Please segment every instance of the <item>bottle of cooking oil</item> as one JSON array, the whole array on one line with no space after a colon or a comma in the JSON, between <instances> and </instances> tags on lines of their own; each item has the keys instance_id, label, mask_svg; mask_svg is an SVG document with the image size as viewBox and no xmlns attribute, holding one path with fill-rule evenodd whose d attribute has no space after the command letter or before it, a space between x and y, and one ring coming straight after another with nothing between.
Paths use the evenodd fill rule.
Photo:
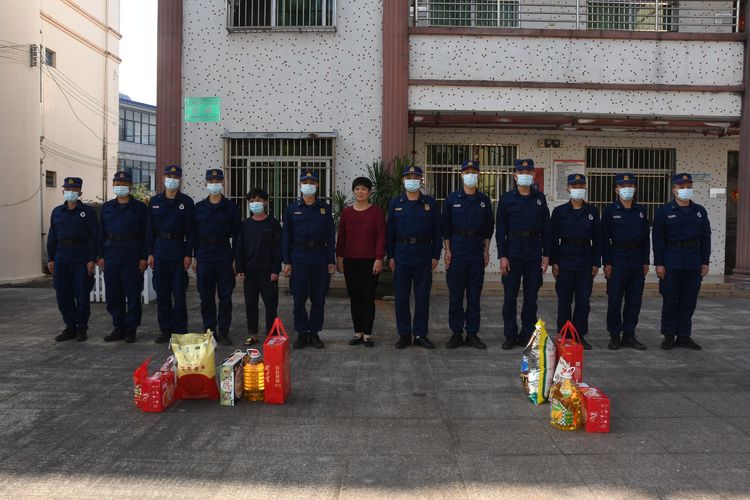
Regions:
<instances>
[{"instance_id":1,"label":"bottle of cooking oil","mask_svg":"<svg viewBox=\"0 0 750 500\"><path fill-rule=\"evenodd\" d=\"M243 391L245 399L251 401L264 401L264 365L262 355L258 349L248 349L250 361L244 365L243 382Z\"/></svg>"},{"instance_id":2,"label":"bottle of cooking oil","mask_svg":"<svg viewBox=\"0 0 750 500\"><path fill-rule=\"evenodd\" d=\"M551 425L561 430L576 430L582 427L581 396L581 392L571 378L576 368L572 367L561 372L561 379L551 387L549 400L550 402L550 421Z\"/></svg>"}]
</instances>

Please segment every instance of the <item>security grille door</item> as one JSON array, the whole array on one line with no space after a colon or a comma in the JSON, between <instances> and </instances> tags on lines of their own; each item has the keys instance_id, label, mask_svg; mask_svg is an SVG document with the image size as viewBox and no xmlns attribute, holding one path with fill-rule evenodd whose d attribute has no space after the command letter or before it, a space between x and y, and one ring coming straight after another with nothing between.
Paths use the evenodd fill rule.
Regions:
<instances>
[{"instance_id":1,"label":"security grille door","mask_svg":"<svg viewBox=\"0 0 750 500\"><path fill-rule=\"evenodd\" d=\"M318 197L330 202L333 183L333 139L227 139L227 189L228 197L237 203L243 214L247 214L245 195L250 189L261 188L269 192L269 214L282 221L285 210L289 203L299 198L299 178L304 170L314 170L320 178Z\"/></svg>"},{"instance_id":2,"label":"security grille door","mask_svg":"<svg viewBox=\"0 0 750 500\"><path fill-rule=\"evenodd\" d=\"M653 221L653 217L657 208L668 201L671 197L671 177L675 171L676 161L676 149L598 148L588 147L586 151L586 169L588 177L588 202L598 207L601 214L603 207L612 202L616 196L614 190L615 186L614 179L615 174L619 172L630 172L636 175L638 181L636 192L635 201L647 208L649 221Z\"/></svg>"},{"instance_id":3,"label":"security grille door","mask_svg":"<svg viewBox=\"0 0 750 500\"><path fill-rule=\"evenodd\" d=\"M503 192L512 188L513 161L517 158L517 145L482 145L428 144L425 166L425 181L428 194L434 197L441 207L448 194L460 188L462 184L460 176L460 166L464 160L474 159L480 162L479 190L489 196L493 203L493 209Z\"/></svg>"}]
</instances>

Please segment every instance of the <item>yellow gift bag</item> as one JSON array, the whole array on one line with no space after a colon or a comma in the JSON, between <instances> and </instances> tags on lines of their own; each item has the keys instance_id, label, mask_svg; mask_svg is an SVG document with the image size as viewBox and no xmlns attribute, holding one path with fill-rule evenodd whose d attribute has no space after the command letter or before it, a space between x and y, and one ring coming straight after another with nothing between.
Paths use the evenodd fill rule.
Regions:
<instances>
[{"instance_id":1,"label":"yellow gift bag","mask_svg":"<svg viewBox=\"0 0 750 500\"><path fill-rule=\"evenodd\" d=\"M208 331L204 334L191 333L178 335L173 333L170 341L170 345L177 361L177 386L175 392L175 399L206 399L219 400L219 393L216 381L215 352L216 342L211 331Z\"/></svg>"}]
</instances>

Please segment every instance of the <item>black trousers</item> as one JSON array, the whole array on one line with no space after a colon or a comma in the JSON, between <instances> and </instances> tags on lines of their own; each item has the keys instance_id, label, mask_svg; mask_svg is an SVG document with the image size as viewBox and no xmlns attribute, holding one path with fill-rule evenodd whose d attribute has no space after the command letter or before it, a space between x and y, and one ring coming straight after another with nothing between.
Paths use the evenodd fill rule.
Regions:
<instances>
[{"instance_id":1,"label":"black trousers","mask_svg":"<svg viewBox=\"0 0 750 500\"><path fill-rule=\"evenodd\" d=\"M375 293L379 276L374 276L372 272L374 259L352 259L344 258L344 275L348 294L350 298L351 314L353 322L354 333L364 333L364 335L371 335L375 316Z\"/></svg>"},{"instance_id":2,"label":"black trousers","mask_svg":"<svg viewBox=\"0 0 750 500\"><path fill-rule=\"evenodd\" d=\"M269 270L249 270L245 271L244 290L245 306L248 332L251 336L258 334L259 312L259 296L262 297L265 309L265 334L269 332L278 313L278 281L274 282L270 281L271 273Z\"/></svg>"}]
</instances>

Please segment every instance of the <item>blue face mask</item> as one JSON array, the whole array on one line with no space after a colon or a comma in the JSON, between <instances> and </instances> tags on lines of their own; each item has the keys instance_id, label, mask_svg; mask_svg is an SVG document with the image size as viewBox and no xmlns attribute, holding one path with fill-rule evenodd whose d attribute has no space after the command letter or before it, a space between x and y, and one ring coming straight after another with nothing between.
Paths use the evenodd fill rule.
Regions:
<instances>
[{"instance_id":1,"label":"blue face mask","mask_svg":"<svg viewBox=\"0 0 750 500\"><path fill-rule=\"evenodd\" d=\"M113 187L113 191L115 195L119 197L123 197L129 195L130 190L129 186L119 186L119 185Z\"/></svg>"},{"instance_id":2,"label":"blue face mask","mask_svg":"<svg viewBox=\"0 0 750 500\"><path fill-rule=\"evenodd\" d=\"M517 177L517 184L521 186L531 186L533 182L533 175L527 174L518 174Z\"/></svg>"},{"instance_id":3,"label":"blue face mask","mask_svg":"<svg viewBox=\"0 0 750 500\"><path fill-rule=\"evenodd\" d=\"M304 196L313 196L316 194L317 190L317 186L313 184L302 184L300 188L301 191Z\"/></svg>"},{"instance_id":4,"label":"blue face mask","mask_svg":"<svg viewBox=\"0 0 750 500\"><path fill-rule=\"evenodd\" d=\"M176 190L179 188L180 181L179 179L169 178L165 178L164 181L164 185L166 189L171 191Z\"/></svg>"},{"instance_id":5,"label":"blue face mask","mask_svg":"<svg viewBox=\"0 0 750 500\"><path fill-rule=\"evenodd\" d=\"M210 194L215 195L222 193L223 187L221 183L210 183L208 184L207 185L207 189Z\"/></svg>"},{"instance_id":6,"label":"blue face mask","mask_svg":"<svg viewBox=\"0 0 750 500\"><path fill-rule=\"evenodd\" d=\"M413 193L419 191L421 184L421 180L417 179L405 179L404 182L404 186L407 192L411 192Z\"/></svg>"},{"instance_id":7,"label":"blue face mask","mask_svg":"<svg viewBox=\"0 0 750 500\"><path fill-rule=\"evenodd\" d=\"M570 198L574 200L581 200L585 198L586 194L586 189L582 188L573 188L571 189L570 190Z\"/></svg>"},{"instance_id":8,"label":"blue face mask","mask_svg":"<svg viewBox=\"0 0 750 500\"><path fill-rule=\"evenodd\" d=\"M474 173L470 173L466 174L463 174L463 181L465 185L466 186L470 188L476 187L478 182L478 174Z\"/></svg>"},{"instance_id":9,"label":"blue face mask","mask_svg":"<svg viewBox=\"0 0 750 500\"><path fill-rule=\"evenodd\" d=\"M619 189L619 195L623 200L628 201L632 200L634 197L635 192L635 188L631 187L624 187Z\"/></svg>"},{"instance_id":10,"label":"blue face mask","mask_svg":"<svg viewBox=\"0 0 750 500\"><path fill-rule=\"evenodd\" d=\"M684 201L688 201L692 199L693 197L694 192L692 188L679 188L681 189L677 189L677 197L682 200Z\"/></svg>"},{"instance_id":11,"label":"blue face mask","mask_svg":"<svg viewBox=\"0 0 750 500\"><path fill-rule=\"evenodd\" d=\"M64 199L69 202L73 202L78 200L79 198L79 193L75 191L70 191L64 190L63 193Z\"/></svg>"},{"instance_id":12,"label":"blue face mask","mask_svg":"<svg viewBox=\"0 0 750 500\"><path fill-rule=\"evenodd\" d=\"M264 211L264 203L262 202L249 202L248 204L248 208L252 214L257 215L262 214Z\"/></svg>"}]
</instances>

